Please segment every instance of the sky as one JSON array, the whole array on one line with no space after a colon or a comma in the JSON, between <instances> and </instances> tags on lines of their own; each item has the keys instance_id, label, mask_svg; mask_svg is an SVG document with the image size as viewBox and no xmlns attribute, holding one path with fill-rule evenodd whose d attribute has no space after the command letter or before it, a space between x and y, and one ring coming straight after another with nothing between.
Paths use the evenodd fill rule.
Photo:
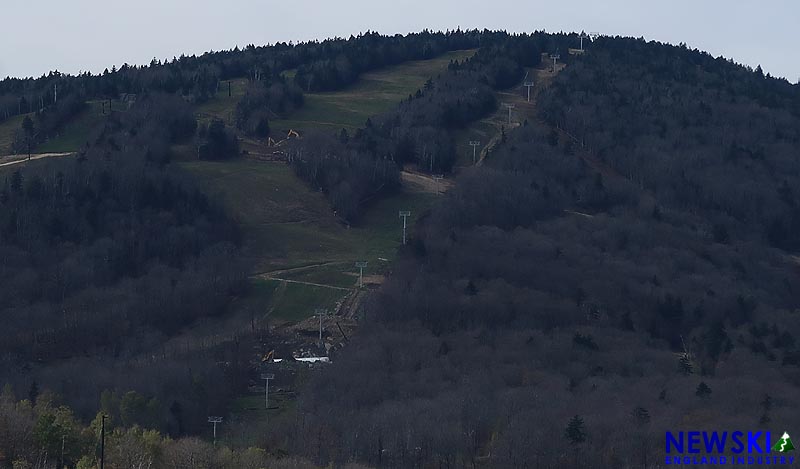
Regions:
<instances>
[{"instance_id":1,"label":"sky","mask_svg":"<svg viewBox=\"0 0 800 469\"><path fill-rule=\"evenodd\" d=\"M131 0L2 0L0 7L0 76L39 76L53 69L72 74L82 71L99 72L114 65L149 63L152 58L163 59L255 44L321 39L335 36L348 37L369 30L387 34L415 32L424 29L438 30L484 28L523 32L538 30L598 32L605 35L632 36L676 44L681 43L752 66L761 65L765 72L797 82L800 77L800 52L795 48L800 17L800 0L677 0L657 2L644 0L565 1L561 0L281 0Z\"/></svg>"}]
</instances>

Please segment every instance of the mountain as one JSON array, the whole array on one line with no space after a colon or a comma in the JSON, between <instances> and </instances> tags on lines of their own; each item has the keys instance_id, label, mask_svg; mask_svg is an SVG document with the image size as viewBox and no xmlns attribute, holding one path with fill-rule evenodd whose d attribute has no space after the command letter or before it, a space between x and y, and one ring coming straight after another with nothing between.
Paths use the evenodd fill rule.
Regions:
<instances>
[{"instance_id":1,"label":"mountain","mask_svg":"<svg viewBox=\"0 0 800 469\"><path fill-rule=\"evenodd\" d=\"M385 37L374 33L329 41L247 48L75 77L55 73L35 80L0 81L0 140L13 152L0 167L6 181L0 194L0 318L0 382L9 383L0 398L0 465L53 464L85 468L97 463L99 428L107 424L109 466L183 467L189 459L205 467L655 467L665 463L665 432L749 430L784 434L800 416L793 405L800 374L800 276L800 87L698 50L630 38L601 36L581 43L577 34L458 31ZM220 449L213 446L209 416L221 416ZM269 408L264 410L264 376L270 376ZM408 242L399 234L409 220Z\"/></svg>"}]
</instances>

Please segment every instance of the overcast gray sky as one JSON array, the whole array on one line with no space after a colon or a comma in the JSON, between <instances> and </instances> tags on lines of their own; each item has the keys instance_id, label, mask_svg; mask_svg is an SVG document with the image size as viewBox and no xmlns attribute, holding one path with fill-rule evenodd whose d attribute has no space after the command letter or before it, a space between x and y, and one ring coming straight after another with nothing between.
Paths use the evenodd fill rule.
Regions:
<instances>
[{"instance_id":1,"label":"overcast gray sky","mask_svg":"<svg viewBox=\"0 0 800 469\"><path fill-rule=\"evenodd\" d=\"M634 36L674 43L680 42L754 66L761 64L765 72L797 82L800 72L800 53L795 48L800 20L800 0L674 0L655 3L643 0L566 1L562 0L392 0L132 0L1 0L0 11L0 77L39 75L53 69L71 73L87 70L97 72L113 65L148 63L154 57L161 59L247 45L346 36L367 30L389 33L406 33L423 29L488 28L520 32L544 29L548 31L597 31L604 34Z\"/></svg>"}]
</instances>

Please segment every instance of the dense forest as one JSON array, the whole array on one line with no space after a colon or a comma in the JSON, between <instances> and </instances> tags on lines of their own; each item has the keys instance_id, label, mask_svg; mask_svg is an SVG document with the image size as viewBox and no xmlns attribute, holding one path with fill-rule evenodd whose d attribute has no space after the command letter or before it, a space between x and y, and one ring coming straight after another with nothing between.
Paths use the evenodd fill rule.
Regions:
<instances>
[{"instance_id":1,"label":"dense forest","mask_svg":"<svg viewBox=\"0 0 800 469\"><path fill-rule=\"evenodd\" d=\"M798 138L797 86L687 48L616 38L600 38L585 57L576 58L540 97L540 116L551 125L530 123L513 131L491 155L486 166L465 171L443 201L427 214L388 281L365 309L366 322L359 341L312 385L302 402L303 423L286 443L320 465L356 460L379 467L648 467L663 462L663 431L702 428L786 429L798 416L792 397L797 393L800 350L797 311L800 283L793 241Z\"/></svg>"},{"instance_id":2,"label":"dense forest","mask_svg":"<svg viewBox=\"0 0 800 469\"><path fill-rule=\"evenodd\" d=\"M232 297L245 290L245 268L237 259L239 230L214 201L208 199L188 177L169 165L171 143L192 139L197 122L185 102L176 96L152 94L129 111L111 116L77 157L4 170L0 195L0 305L5 326L0 333L0 380L19 390L31 390L34 404L36 388L56 390L83 416L93 416L98 406L97 393L106 390L138 391L149 397L148 411L132 420L159 429L187 428L182 409L204 408L230 391L217 385L221 371L203 359L182 357L161 347L165 338L198 318L224 314ZM161 360L142 361L142 357L160 355ZM152 396L171 396L170 401L159 401Z\"/></svg>"},{"instance_id":3,"label":"dense forest","mask_svg":"<svg viewBox=\"0 0 800 469\"><path fill-rule=\"evenodd\" d=\"M286 83L280 75L276 80L251 82L244 96L237 104L235 111L236 126L247 135L258 137L266 137L270 135L269 119L275 116L285 116L290 115L292 111L302 106L304 101L303 93L294 83Z\"/></svg>"},{"instance_id":4,"label":"dense forest","mask_svg":"<svg viewBox=\"0 0 800 469\"><path fill-rule=\"evenodd\" d=\"M290 159L299 177L326 192L335 210L346 220L355 221L367 203L375 197L394 191L398 186L398 169L409 163L428 173L437 174L450 172L456 159L456 147L451 131L462 128L494 111L498 105L493 91L505 89L523 79L523 66L532 67L539 65L542 51L550 36L540 35L505 37L489 37L482 48L470 59L450 64L446 73L427 81L424 87L403 101L393 110L369 120L351 137L344 129L338 136L319 132L305 139L293 142Z\"/></svg>"},{"instance_id":5,"label":"dense forest","mask_svg":"<svg viewBox=\"0 0 800 469\"><path fill-rule=\"evenodd\" d=\"M19 400L7 386L0 395L0 439L3 443L3 457L14 462L13 468L72 467L86 469L99 467L100 462L96 454L97 441L105 435L103 450L105 468L137 468L160 467L177 469L184 468L253 469L269 468L278 469L311 469L318 466L301 458L272 456L262 449L254 447L235 449L221 447L195 437L172 439L155 430L144 428L134 423L147 409L137 404L139 400L134 393L128 393L121 400L121 413L111 415L106 407L102 409L107 417L104 422L100 414L87 425L78 420L69 408L59 404L52 393L44 392L32 403L27 399ZM345 469L364 469L360 464L347 464Z\"/></svg>"},{"instance_id":6,"label":"dense forest","mask_svg":"<svg viewBox=\"0 0 800 469\"><path fill-rule=\"evenodd\" d=\"M455 30L446 33L425 31L417 34L386 36L369 32L345 39L339 38L295 44L280 43L257 47L253 45L220 52L211 52L198 56L184 56L161 60L155 58L147 66L123 65L96 75L87 72L76 76L68 75L55 71L38 78L7 78L0 81L0 122L14 116L33 113L40 122L34 125L42 132L30 132L30 127L20 130L20 144L13 149L22 153L35 133L37 142L43 141L58 127L66 123L85 100L116 99L123 95L150 93L176 94L191 102L204 102L216 93L226 80L246 77L254 84L248 92L249 98L237 112L237 123L248 132L263 137L268 131L268 115L253 115L253 105L280 114L303 104L300 88L315 91L340 89L356 80L361 73L408 60L430 58L450 50L473 48L479 45L481 38L506 37L505 33ZM280 74L289 69L298 69L293 83L285 83Z\"/></svg>"},{"instance_id":7,"label":"dense forest","mask_svg":"<svg viewBox=\"0 0 800 469\"><path fill-rule=\"evenodd\" d=\"M764 75L760 68L752 72L706 54L684 50L677 54L674 47L621 39L617 40L600 39L597 52L569 69L543 100L544 115L549 122L565 129L591 151L626 177L657 196L660 203L701 214L712 224L719 240L743 239L755 234L765 238L773 246L795 251L800 249L800 215L796 191L800 180L800 168L797 164L797 148L800 138L800 103L796 86Z\"/></svg>"},{"instance_id":8,"label":"dense forest","mask_svg":"<svg viewBox=\"0 0 800 469\"><path fill-rule=\"evenodd\" d=\"M0 82L0 119L27 113L14 144L20 153L46 140L91 100L139 94L129 111L110 114L74 158L32 162L0 174L0 375L0 467L95 467L101 415L106 415L108 467L232 467L500 467L660 467L664 461L664 431L718 429L789 430L800 415L794 404L800 382L800 236L800 163L800 86L696 50L630 38L598 37L583 54L568 54L578 35L459 31L385 37L371 32L347 39L237 49L72 77L56 73L36 79L7 79ZM420 219L383 283L360 303L358 331L323 370L307 374L290 414L259 428L255 448L224 448L200 439L208 415L226 415L234 397L253 382L256 335L191 345L169 340L205 318L222 318L249 300L248 267L240 250L242 234L231 216L172 161L177 146L195 147L200 160L240 158L239 135L269 137L271 118L288 116L304 104L304 93L342 89L368 70L466 48L479 49L470 59L455 62L389 111L368 119L358 131L310 132L286 145L286 158L299 179L325 194L339 218L355 223L372 200L400 190L403 166L434 174L454 172L456 134L498 109L497 91L518 92L527 71L541 67L542 54L560 51L566 66L536 96L536 118L506 129L482 164L456 172L454 185ZM207 99L226 79L250 78L229 127L220 119L198 121L191 106Z\"/></svg>"}]
</instances>

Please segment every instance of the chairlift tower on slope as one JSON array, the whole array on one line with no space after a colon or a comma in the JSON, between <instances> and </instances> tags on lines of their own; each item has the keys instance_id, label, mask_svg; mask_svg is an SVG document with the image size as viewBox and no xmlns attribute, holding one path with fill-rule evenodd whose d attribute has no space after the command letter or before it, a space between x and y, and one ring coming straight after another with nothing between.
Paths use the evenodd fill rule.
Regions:
<instances>
[{"instance_id":1,"label":"chairlift tower on slope","mask_svg":"<svg viewBox=\"0 0 800 469\"><path fill-rule=\"evenodd\" d=\"M213 424L213 441L214 445L216 445L217 433L217 424L222 422L224 418L217 416L209 416L208 418L208 422Z\"/></svg>"},{"instance_id":2,"label":"chairlift tower on slope","mask_svg":"<svg viewBox=\"0 0 800 469\"><path fill-rule=\"evenodd\" d=\"M558 53L554 53L556 54L551 54L550 57L553 60L552 73L554 73L556 72L556 68L557 60L561 59L560 58L560 54Z\"/></svg>"},{"instance_id":3,"label":"chairlift tower on slope","mask_svg":"<svg viewBox=\"0 0 800 469\"><path fill-rule=\"evenodd\" d=\"M473 149L473 164L477 163L476 162L477 154L477 148L480 144L480 141L470 141L469 144Z\"/></svg>"},{"instance_id":4,"label":"chairlift tower on slope","mask_svg":"<svg viewBox=\"0 0 800 469\"><path fill-rule=\"evenodd\" d=\"M407 218L411 216L411 212L409 211L399 211L399 218L403 218L402 239L402 243L404 246L407 242L406 231L407 233Z\"/></svg>"},{"instance_id":5,"label":"chairlift tower on slope","mask_svg":"<svg viewBox=\"0 0 800 469\"><path fill-rule=\"evenodd\" d=\"M508 123L510 127L512 123L512 111L515 107L515 105L510 103L503 103L503 106L507 108L508 110Z\"/></svg>"},{"instance_id":6,"label":"chairlift tower on slope","mask_svg":"<svg viewBox=\"0 0 800 469\"><path fill-rule=\"evenodd\" d=\"M584 51L583 44L584 39L588 39L589 37L586 33L582 31L579 36L580 40L580 49L582 53Z\"/></svg>"},{"instance_id":7,"label":"chairlift tower on slope","mask_svg":"<svg viewBox=\"0 0 800 469\"><path fill-rule=\"evenodd\" d=\"M359 288L363 287L363 269L367 267L368 263L367 261L358 261L355 263L355 267L360 269L359 274Z\"/></svg>"},{"instance_id":8,"label":"chairlift tower on slope","mask_svg":"<svg viewBox=\"0 0 800 469\"><path fill-rule=\"evenodd\" d=\"M527 81L523 84L527 89L527 102L529 102L530 104L531 98L531 89L536 85L531 81Z\"/></svg>"}]
</instances>

